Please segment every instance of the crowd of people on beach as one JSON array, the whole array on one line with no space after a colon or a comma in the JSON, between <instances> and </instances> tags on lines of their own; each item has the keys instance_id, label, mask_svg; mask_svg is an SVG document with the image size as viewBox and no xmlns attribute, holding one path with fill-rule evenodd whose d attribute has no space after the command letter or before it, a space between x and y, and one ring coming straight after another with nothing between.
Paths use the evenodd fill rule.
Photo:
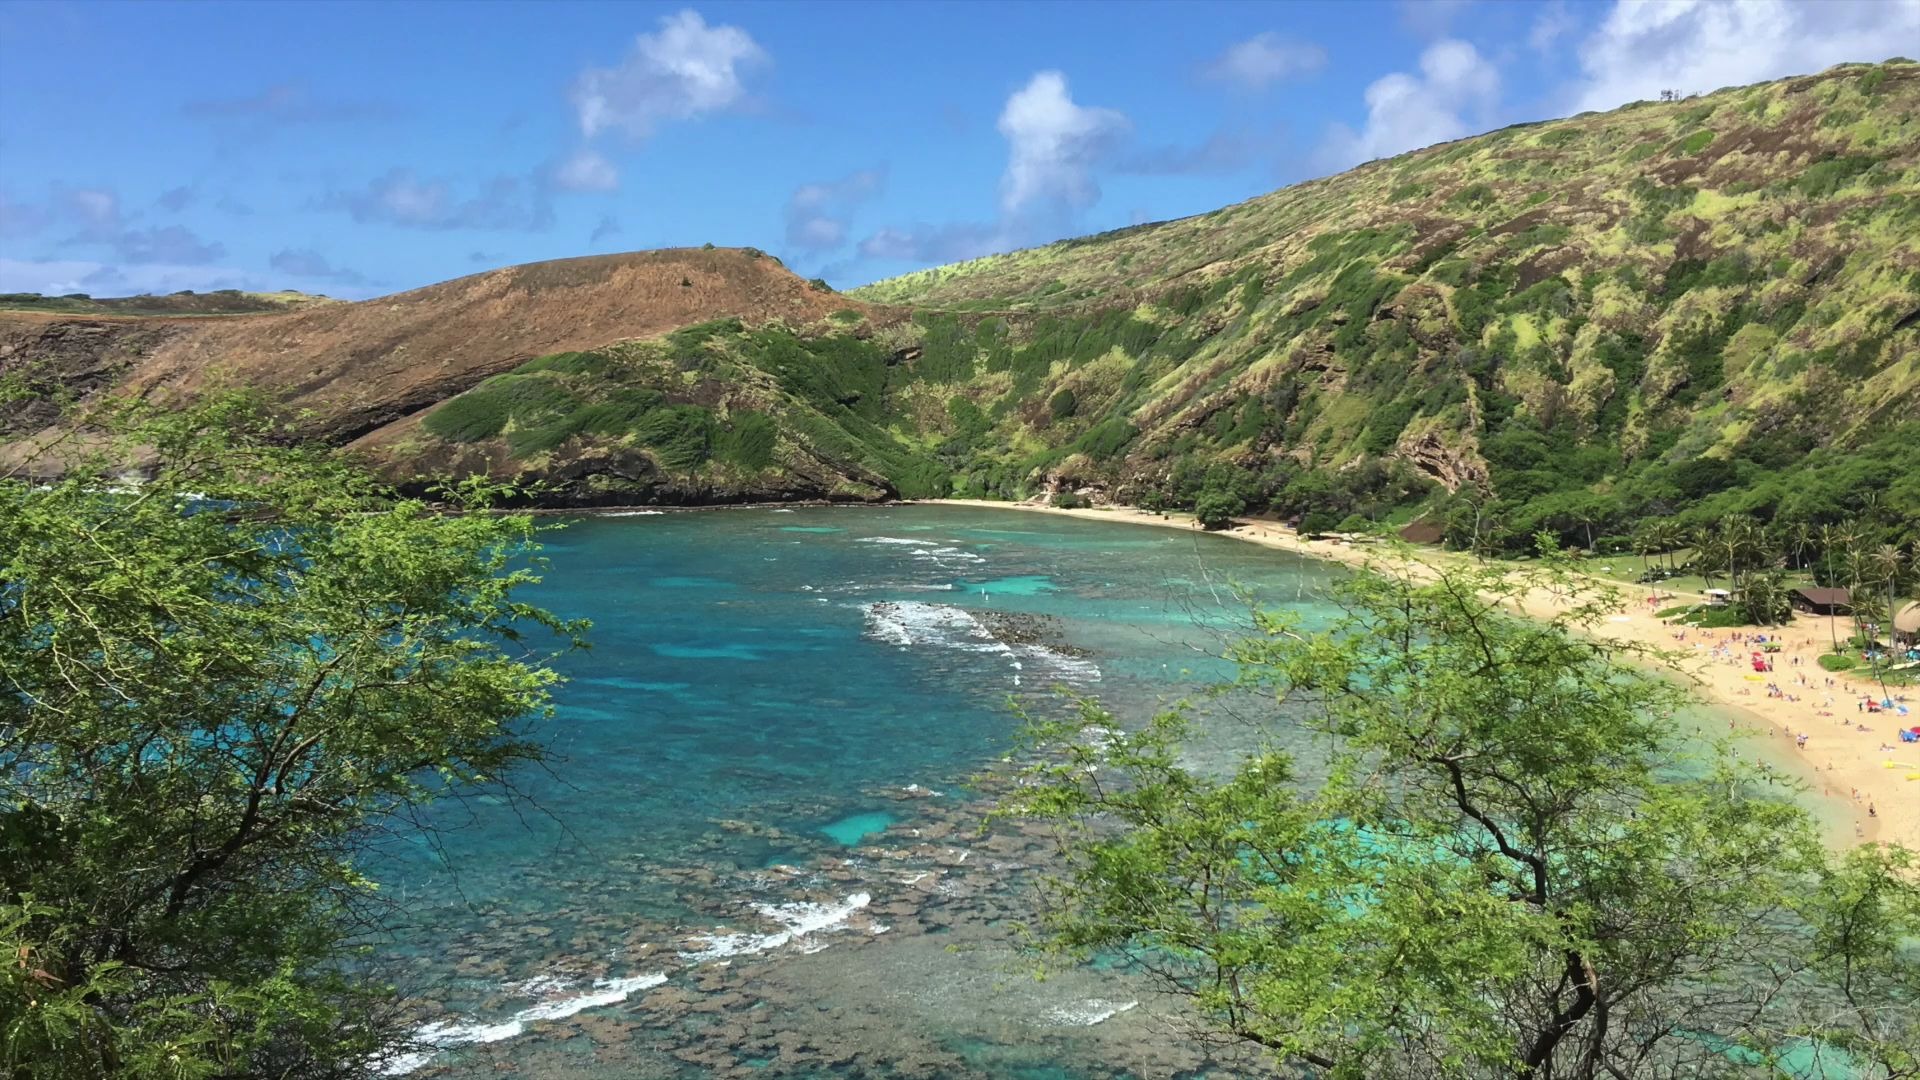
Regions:
<instances>
[{"instance_id":1,"label":"crowd of people on beach","mask_svg":"<svg viewBox=\"0 0 1920 1080\"><path fill-rule=\"evenodd\" d=\"M1681 627L1671 631L1672 640L1697 650L1705 662L1737 667L1750 665L1754 671L1745 678L1764 683L1764 696L1793 705L1805 705L1811 716L1826 718L1841 728L1851 725L1857 732L1872 732L1876 728L1860 720L1867 715L1906 714L1907 697L1895 694L1885 699L1842 686L1842 681L1827 673L1807 674L1802 650L1816 647L1812 639L1788 641L1777 632L1770 633L1736 630L1717 632ZM1793 738L1797 749L1806 752L1814 734L1782 727L1782 734ZM1850 798L1857 804L1864 801L1867 818L1879 817L1876 804L1853 787ZM1837 702L1852 697L1856 717L1846 717ZM1885 752L1898 750L1894 744L1881 740L1878 750ZM1784 664L1791 678L1779 679L1778 667ZM1740 689L1740 695L1752 696L1754 688ZM1660 601L1649 597L1649 609ZM1729 730L1735 730L1736 722L1729 719Z\"/></svg>"}]
</instances>

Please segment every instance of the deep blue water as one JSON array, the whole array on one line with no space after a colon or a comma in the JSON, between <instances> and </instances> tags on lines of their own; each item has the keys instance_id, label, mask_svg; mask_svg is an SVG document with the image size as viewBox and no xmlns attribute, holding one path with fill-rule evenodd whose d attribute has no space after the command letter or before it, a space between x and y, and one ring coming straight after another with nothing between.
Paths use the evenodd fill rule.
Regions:
<instances>
[{"instance_id":1,"label":"deep blue water","mask_svg":"<svg viewBox=\"0 0 1920 1080\"><path fill-rule=\"evenodd\" d=\"M564 656L556 716L541 729L556 761L515 778L529 805L490 795L437 809L448 872L423 841L402 842L379 875L416 921L396 949L461 1023L459 1042L481 1024L508 1025L514 1013L592 995L592 982L664 974L680 986L724 959L686 959L686 935L741 929L747 904L813 903L825 919L839 895L869 895L877 911L911 875L867 874L834 861L884 836L897 837L967 799L968 779L1016 748L1012 695L1039 709L1060 707L1053 686L1095 694L1129 721L1232 671L1214 655L1246 619L1233 585L1249 587L1265 602L1325 614L1315 599L1335 570L1306 560L1199 533L951 506L736 511L580 518L547 537L548 579L526 597L563 615L592 619L591 651ZM868 976L887 970L889 950L939 986L938 960L885 937L858 951ZM957 1029L940 1043L1000 1062L989 1074L1025 1069L992 1048L1023 1039ZM1038 642L1006 644L986 628L995 612L1042 618L1022 625ZM643 988L603 1008L619 1015L662 991Z\"/></svg>"}]
</instances>

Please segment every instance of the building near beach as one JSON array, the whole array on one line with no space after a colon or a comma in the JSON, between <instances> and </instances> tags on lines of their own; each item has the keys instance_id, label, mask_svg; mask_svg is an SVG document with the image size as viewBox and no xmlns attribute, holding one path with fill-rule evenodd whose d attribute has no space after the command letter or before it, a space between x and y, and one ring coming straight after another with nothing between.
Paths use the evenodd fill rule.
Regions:
<instances>
[{"instance_id":1,"label":"building near beach","mask_svg":"<svg viewBox=\"0 0 1920 1080\"><path fill-rule=\"evenodd\" d=\"M1851 610L1849 589L1834 587L1802 587L1791 590L1791 602L1793 607L1798 610L1821 615L1837 615L1848 614Z\"/></svg>"}]
</instances>

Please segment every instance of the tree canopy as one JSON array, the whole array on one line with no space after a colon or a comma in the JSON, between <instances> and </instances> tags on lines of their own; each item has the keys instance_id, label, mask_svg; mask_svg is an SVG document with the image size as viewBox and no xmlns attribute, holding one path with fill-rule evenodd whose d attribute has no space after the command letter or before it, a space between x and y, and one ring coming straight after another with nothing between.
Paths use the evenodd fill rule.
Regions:
<instances>
[{"instance_id":1,"label":"tree canopy","mask_svg":"<svg viewBox=\"0 0 1920 1080\"><path fill-rule=\"evenodd\" d=\"M50 482L0 476L0 1077L325 1077L365 1075L403 1047L405 1029L393 996L361 954L386 915L357 861L362 842L439 795L491 783L542 753L528 726L546 713L555 674L522 635L538 631L546 649L572 646L583 629L515 598L538 570L529 518L484 513L491 492L478 483L443 494L457 514L399 497L330 452L285 444L263 414L243 400L225 399L178 414L125 406L91 417L107 435ZM129 460L145 461L138 477L113 475Z\"/></svg>"},{"instance_id":2,"label":"tree canopy","mask_svg":"<svg viewBox=\"0 0 1920 1080\"><path fill-rule=\"evenodd\" d=\"M1067 868L1050 884L1042 940L1072 956L1113 949L1193 1003L1207 1025L1320 1077L1604 1078L1806 1075L1811 1061L1844 1062L1856 1077L1913 1077L1920 1069L1920 865L1903 849L1867 846L1836 857L1823 848L1807 816L1757 770L1697 744L1675 719L1689 693L1635 662L1653 658L1578 634L1575 626L1607 609L1556 559L1532 578L1484 569L1446 569L1430 584L1366 573L1336 587L1344 615L1330 628L1310 632L1283 615L1257 615L1258 635L1233 651L1248 687L1272 701L1262 746L1224 775L1190 766L1180 750L1191 720L1177 710L1131 732L1091 700L1074 717L1034 725L1046 753L1009 809L1057 823ZM1534 586L1571 591L1586 602L1545 623L1510 618L1501 607ZM1324 776L1302 778L1285 746L1305 738L1333 747Z\"/></svg>"}]
</instances>

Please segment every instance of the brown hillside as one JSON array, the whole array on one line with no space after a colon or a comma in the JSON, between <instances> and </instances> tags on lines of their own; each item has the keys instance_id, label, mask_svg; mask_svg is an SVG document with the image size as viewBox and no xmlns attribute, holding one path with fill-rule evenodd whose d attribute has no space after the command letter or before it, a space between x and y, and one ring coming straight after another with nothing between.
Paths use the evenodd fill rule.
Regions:
<instances>
[{"instance_id":1,"label":"brown hillside","mask_svg":"<svg viewBox=\"0 0 1920 1080\"><path fill-rule=\"evenodd\" d=\"M0 311L0 371L32 361L32 374L84 393L116 382L137 393L191 392L226 383L269 388L314 415L313 433L330 441L346 442L430 406L533 357L650 336L716 318L735 317L751 324L779 321L800 326L849 307L876 315L884 311L811 286L769 257L742 249L675 249L559 260L499 269L382 298L272 314L206 319L77 317ZM50 407L0 417L0 428L19 436L51 422Z\"/></svg>"}]
</instances>

